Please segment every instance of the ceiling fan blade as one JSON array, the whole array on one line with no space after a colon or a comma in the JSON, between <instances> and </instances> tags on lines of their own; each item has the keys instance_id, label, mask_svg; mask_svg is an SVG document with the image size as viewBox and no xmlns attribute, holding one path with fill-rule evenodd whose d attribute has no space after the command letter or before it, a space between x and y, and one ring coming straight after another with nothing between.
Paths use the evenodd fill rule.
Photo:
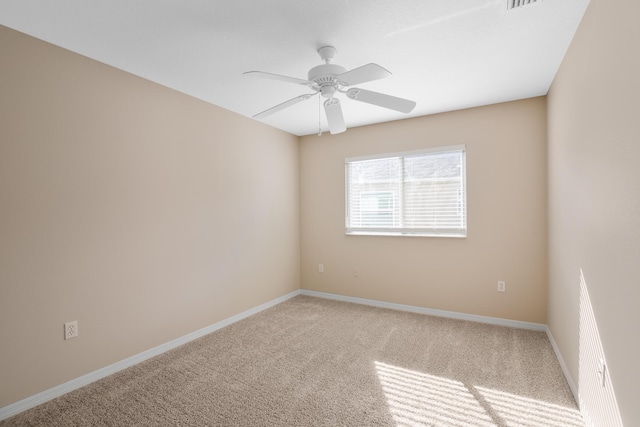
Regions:
<instances>
[{"instance_id":1,"label":"ceiling fan blade","mask_svg":"<svg viewBox=\"0 0 640 427\"><path fill-rule=\"evenodd\" d=\"M346 131L346 127L340 103L337 98L330 98L325 101L324 104L325 111L331 135L339 133Z\"/></svg>"},{"instance_id":2,"label":"ceiling fan blade","mask_svg":"<svg viewBox=\"0 0 640 427\"><path fill-rule=\"evenodd\" d=\"M346 94L348 98L358 101L367 103L390 109L404 113L410 113L416 105L416 102L376 92L355 88L353 88L348 90Z\"/></svg>"},{"instance_id":3,"label":"ceiling fan blade","mask_svg":"<svg viewBox=\"0 0 640 427\"><path fill-rule=\"evenodd\" d=\"M368 82L388 77L392 75L388 70L374 63L370 63L346 72L335 77L346 86Z\"/></svg>"},{"instance_id":4,"label":"ceiling fan blade","mask_svg":"<svg viewBox=\"0 0 640 427\"><path fill-rule=\"evenodd\" d=\"M306 80L276 74L258 71L249 71L242 74L246 75L255 76L273 80L283 81L291 83L299 84L304 85L312 85L313 82Z\"/></svg>"},{"instance_id":5,"label":"ceiling fan blade","mask_svg":"<svg viewBox=\"0 0 640 427\"><path fill-rule=\"evenodd\" d=\"M291 99L268 109L264 111L253 116L253 118L260 119L268 116L298 103L307 99L314 95L315 94L305 94Z\"/></svg>"}]
</instances>

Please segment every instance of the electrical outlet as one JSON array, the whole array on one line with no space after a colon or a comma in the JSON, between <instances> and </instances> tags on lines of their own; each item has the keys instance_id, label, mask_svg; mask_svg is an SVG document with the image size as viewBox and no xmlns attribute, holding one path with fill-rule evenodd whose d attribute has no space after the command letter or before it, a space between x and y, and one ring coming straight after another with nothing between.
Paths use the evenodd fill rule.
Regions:
<instances>
[{"instance_id":1,"label":"electrical outlet","mask_svg":"<svg viewBox=\"0 0 640 427\"><path fill-rule=\"evenodd\" d=\"M497 288L498 292L506 292L506 285L505 281L498 281L498 285Z\"/></svg>"},{"instance_id":2,"label":"electrical outlet","mask_svg":"<svg viewBox=\"0 0 640 427\"><path fill-rule=\"evenodd\" d=\"M64 339L66 340L74 338L78 336L78 325L77 321L73 321L64 324Z\"/></svg>"},{"instance_id":3,"label":"electrical outlet","mask_svg":"<svg viewBox=\"0 0 640 427\"><path fill-rule=\"evenodd\" d=\"M318 269L319 273L323 273L324 272L324 268L323 264L319 264L318 267Z\"/></svg>"},{"instance_id":4,"label":"electrical outlet","mask_svg":"<svg viewBox=\"0 0 640 427\"><path fill-rule=\"evenodd\" d=\"M358 268L354 268L353 271L353 277L357 277L355 278L359 277L359 272Z\"/></svg>"}]
</instances>

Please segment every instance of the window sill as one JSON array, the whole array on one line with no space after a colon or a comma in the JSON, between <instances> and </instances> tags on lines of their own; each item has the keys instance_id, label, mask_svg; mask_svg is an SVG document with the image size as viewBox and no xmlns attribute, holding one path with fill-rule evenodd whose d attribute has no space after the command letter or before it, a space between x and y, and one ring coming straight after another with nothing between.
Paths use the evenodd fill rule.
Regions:
<instances>
[{"instance_id":1,"label":"window sill","mask_svg":"<svg viewBox=\"0 0 640 427\"><path fill-rule=\"evenodd\" d=\"M344 235L351 236L380 236L403 237L429 237L452 238L466 238L468 234L440 233L426 232L422 233L414 232L395 232L373 231L346 231Z\"/></svg>"}]
</instances>

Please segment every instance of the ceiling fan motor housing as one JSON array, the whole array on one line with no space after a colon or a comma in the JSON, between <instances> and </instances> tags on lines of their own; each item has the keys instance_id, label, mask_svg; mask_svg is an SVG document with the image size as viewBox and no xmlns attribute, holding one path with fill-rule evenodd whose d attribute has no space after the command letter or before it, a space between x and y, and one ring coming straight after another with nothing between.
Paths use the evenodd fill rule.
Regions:
<instances>
[{"instance_id":1,"label":"ceiling fan motor housing","mask_svg":"<svg viewBox=\"0 0 640 427\"><path fill-rule=\"evenodd\" d=\"M339 83L335 78L338 75L345 73L347 71L344 67L334 64L322 64L311 69L308 74L308 80L314 82L320 90L323 96L329 98L333 96Z\"/></svg>"}]
</instances>

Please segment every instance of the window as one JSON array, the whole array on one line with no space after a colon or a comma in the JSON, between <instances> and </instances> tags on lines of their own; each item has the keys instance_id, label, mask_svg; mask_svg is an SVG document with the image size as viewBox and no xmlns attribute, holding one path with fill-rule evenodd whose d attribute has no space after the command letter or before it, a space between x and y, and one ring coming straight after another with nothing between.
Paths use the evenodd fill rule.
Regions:
<instances>
[{"instance_id":1,"label":"window","mask_svg":"<svg viewBox=\"0 0 640 427\"><path fill-rule=\"evenodd\" d=\"M389 191L379 191L375 192L369 191L363 191L359 193L360 201L360 218L362 226L367 227L385 226L389 227L393 227L393 192Z\"/></svg>"},{"instance_id":2,"label":"window","mask_svg":"<svg viewBox=\"0 0 640 427\"><path fill-rule=\"evenodd\" d=\"M466 167L464 146L454 146L413 152L345 159L346 207L346 234L352 234L441 236L466 237Z\"/></svg>"}]
</instances>

